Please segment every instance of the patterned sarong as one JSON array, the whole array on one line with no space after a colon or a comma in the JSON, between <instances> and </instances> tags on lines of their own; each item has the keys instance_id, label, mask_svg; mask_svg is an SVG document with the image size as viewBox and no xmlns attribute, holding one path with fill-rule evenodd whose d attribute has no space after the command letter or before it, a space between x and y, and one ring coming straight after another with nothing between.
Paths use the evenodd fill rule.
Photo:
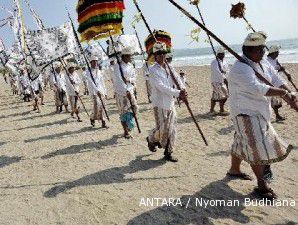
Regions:
<instances>
[{"instance_id":1,"label":"patterned sarong","mask_svg":"<svg viewBox=\"0 0 298 225\"><path fill-rule=\"evenodd\" d=\"M104 120L105 116L104 110L102 105L98 96L94 95L92 96L93 100L93 111L90 116L91 119L96 120ZM104 97L102 97L103 102L104 101Z\"/></svg>"},{"instance_id":2,"label":"patterned sarong","mask_svg":"<svg viewBox=\"0 0 298 225\"><path fill-rule=\"evenodd\" d=\"M292 150L293 146L286 143L280 138L274 129L270 121L266 121L261 115L250 116L242 115L244 116L239 115L239 116L233 118L234 127L236 131L234 137L234 142L232 146L232 154L246 161L251 164L256 165L267 165L276 162L284 160Z\"/></svg>"},{"instance_id":3,"label":"patterned sarong","mask_svg":"<svg viewBox=\"0 0 298 225\"><path fill-rule=\"evenodd\" d=\"M62 92L54 91L55 105L58 107L62 106L62 103L64 106L68 106L68 103L66 94L63 90Z\"/></svg>"},{"instance_id":4,"label":"patterned sarong","mask_svg":"<svg viewBox=\"0 0 298 225\"><path fill-rule=\"evenodd\" d=\"M271 103L272 107L281 107L282 105L282 98L274 96L274 97L271 98Z\"/></svg>"},{"instance_id":5,"label":"patterned sarong","mask_svg":"<svg viewBox=\"0 0 298 225\"><path fill-rule=\"evenodd\" d=\"M154 114L156 126L150 133L149 138L149 142L154 143L159 142L164 149L168 146L168 152L166 153L172 153L176 138L176 134L177 120L176 111L174 107L170 110L166 110L156 107L154 107Z\"/></svg>"},{"instance_id":6,"label":"patterned sarong","mask_svg":"<svg viewBox=\"0 0 298 225\"><path fill-rule=\"evenodd\" d=\"M115 96L119 114L121 116L125 114L131 110L131 108L128 97L127 96L123 96L116 93ZM138 108L136 100L133 94L131 94L132 102L132 103L136 108L136 113L138 110Z\"/></svg>"},{"instance_id":7,"label":"patterned sarong","mask_svg":"<svg viewBox=\"0 0 298 225\"><path fill-rule=\"evenodd\" d=\"M211 99L215 101L218 101L227 99L229 95L228 96L228 91L226 85L221 83L212 83L213 90L212 97Z\"/></svg>"}]
</instances>

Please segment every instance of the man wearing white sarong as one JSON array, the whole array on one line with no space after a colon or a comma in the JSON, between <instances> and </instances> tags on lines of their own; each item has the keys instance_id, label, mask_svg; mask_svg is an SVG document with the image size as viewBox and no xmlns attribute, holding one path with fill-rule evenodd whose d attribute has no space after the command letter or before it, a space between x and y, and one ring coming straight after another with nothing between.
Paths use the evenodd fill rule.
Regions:
<instances>
[{"instance_id":1,"label":"man wearing white sarong","mask_svg":"<svg viewBox=\"0 0 298 225\"><path fill-rule=\"evenodd\" d=\"M172 155L176 138L176 133L177 119L175 105L175 98L179 98L184 101L187 95L184 85L181 82L179 76L171 65L166 64L166 56L167 50L165 44L161 43L156 43L153 48L153 52L155 56L155 63L150 69L150 84L152 89L152 93L151 98L154 112L155 120L155 127L147 138L148 147L150 151L155 152L157 146L164 149L164 156L165 160L173 162L177 162L179 160ZM175 88L175 84L171 76L172 72L182 89L181 91Z\"/></svg>"},{"instance_id":2,"label":"man wearing white sarong","mask_svg":"<svg viewBox=\"0 0 298 225\"><path fill-rule=\"evenodd\" d=\"M55 103L56 107L56 111L57 113L61 113L62 111L62 105L64 105L65 109L65 110L68 114L69 110L68 109L68 103L66 91L66 86L65 73L62 72L61 67L62 66L60 62L56 62L53 66L54 71L53 72L51 75L51 82L53 86Z\"/></svg>"},{"instance_id":3,"label":"man wearing white sarong","mask_svg":"<svg viewBox=\"0 0 298 225\"><path fill-rule=\"evenodd\" d=\"M71 110L71 115L73 118L75 113L77 116L77 120L78 122L82 122L79 115L78 98L78 97L80 90L80 86L81 80L78 74L75 70L76 66L74 63L69 63L67 67L66 75L65 79L66 83L66 91L69 98L69 101L71 105L72 111Z\"/></svg>"},{"instance_id":4,"label":"man wearing white sarong","mask_svg":"<svg viewBox=\"0 0 298 225\"><path fill-rule=\"evenodd\" d=\"M229 73L229 69L228 65L224 59L225 57L225 50L221 47L219 47L216 53L217 57L217 58L212 61L211 66L211 82L213 91L212 93L210 110L210 114L215 115L216 115L215 109L216 103L217 102L219 102L220 108L220 110L219 115L224 116L226 116L230 114L228 112L224 110L224 106L227 100L228 96L227 77L225 76Z\"/></svg>"},{"instance_id":5,"label":"man wearing white sarong","mask_svg":"<svg viewBox=\"0 0 298 225\"><path fill-rule=\"evenodd\" d=\"M283 77L278 73L285 70L285 69L278 64L278 60L277 59L279 55L279 51L281 47L278 45L272 45L271 47L270 45L269 51L267 56L267 60L268 62L274 69L278 74L278 76ZM279 110L282 106L282 99L279 97L275 96L271 98L271 104L275 114L276 118L276 122L279 122L285 120L285 117L283 117L279 114ZM291 80L291 76L288 76L288 79Z\"/></svg>"},{"instance_id":6,"label":"man wearing white sarong","mask_svg":"<svg viewBox=\"0 0 298 225\"><path fill-rule=\"evenodd\" d=\"M257 78L253 69L248 65L237 60L233 66L228 77L230 96L230 102L231 114L235 129L234 142L232 146L232 160L231 167L228 173L229 176L245 179L251 179L249 176L241 172L240 167L241 161L244 160L250 164L257 178L258 186L255 190L257 194L261 195L262 197L272 199L277 197L273 190L268 187L265 176L270 169L269 165L276 162L284 160L291 151L292 146L283 141L277 134L270 122L271 116L271 108L269 96L283 96L291 106L297 110L297 101L295 97L285 89L285 85L282 80L271 71L272 67L266 62L262 60L265 52L265 36L259 32L248 34L244 42L242 50L244 55L243 58L259 73L275 86L273 88Z\"/></svg>"},{"instance_id":7,"label":"man wearing white sarong","mask_svg":"<svg viewBox=\"0 0 298 225\"><path fill-rule=\"evenodd\" d=\"M106 92L104 82L103 71L98 68L98 58L94 56L92 56L90 60L91 68L91 74L87 70L86 76L89 93L91 95L93 102L93 111L91 115L90 116L90 121L92 126L94 127L95 125L95 120L101 121L102 123L102 128L108 128L106 124L106 116L104 111L104 107L101 102L99 96L100 94L104 105L105 98L105 96L104 98Z\"/></svg>"},{"instance_id":8,"label":"man wearing white sarong","mask_svg":"<svg viewBox=\"0 0 298 225\"><path fill-rule=\"evenodd\" d=\"M33 108L34 112L36 109L39 113L40 112L39 103L39 97L41 100L41 104L43 104L43 95L42 90L43 92L43 88L44 82L43 84L43 79L42 75L39 75L38 77L31 82L32 91L35 93L33 93L34 99L34 106L33 104L34 110Z\"/></svg>"},{"instance_id":9,"label":"man wearing white sarong","mask_svg":"<svg viewBox=\"0 0 298 225\"><path fill-rule=\"evenodd\" d=\"M115 64L113 68L114 71L112 81L113 79L113 84L115 93L116 101L120 117L120 120L123 127L124 133L124 137L127 139L133 138L131 137L130 132L134 127L134 120L132 111L133 109L136 114L138 110L137 102L134 95L134 88L133 84L135 75L136 72L132 64L132 59L133 49L127 47L122 50L121 61L121 66L126 84L124 82L121 76L119 65ZM129 98L131 99L132 105L130 105Z\"/></svg>"},{"instance_id":10,"label":"man wearing white sarong","mask_svg":"<svg viewBox=\"0 0 298 225\"><path fill-rule=\"evenodd\" d=\"M25 71L25 68L21 68L20 70L20 74L19 83L20 81L21 92L24 96L24 101L26 102L30 102L31 92L30 81L28 76Z\"/></svg>"}]
</instances>

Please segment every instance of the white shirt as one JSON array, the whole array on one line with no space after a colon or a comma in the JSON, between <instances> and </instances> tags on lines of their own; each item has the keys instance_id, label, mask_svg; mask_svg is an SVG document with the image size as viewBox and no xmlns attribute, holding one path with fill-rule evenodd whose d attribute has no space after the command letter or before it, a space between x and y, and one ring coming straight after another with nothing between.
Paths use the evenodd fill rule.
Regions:
<instances>
[{"instance_id":1,"label":"white shirt","mask_svg":"<svg viewBox=\"0 0 298 225\"><path fill-rule=\"evenodd\" d=\"M97 68L95 69L91 69L91 72L93 76L95 83L95 85L91 77L89 70L86 74L87 81L89 93L92 95L97 95L97 92L99 92L103 95L106 95L107 93L104 82L104 76L102 71Z\"/></svg>"},{"instance_id":2,"label":"white shirt","mask_svg":"<svg viewBox=\"0 0 298 225\"><path fill-rule=\"evenodd\" d=\"M66 92L66 81L65 76L66 76L65 74L60 72L59 74L55 72L51 74L51 76L52 84L57 86L60 89Z\"/></svg>"},{"instance_id":3,"label":"white shirt","mask_svg":"<svg viewBox=\"0 0 298 225\"><path fill-rule=\"evenodd\" d=\"M273 58L267 56L267 58L266 58L269 63L274 67L274 69L278 71L280 68L280 67L277 62L277 59L273 59Z\"/></svg>"},{"instance_id":4,"label":"white shirt","mask_svg":"<svg viewBox=\"0 0 298 225\"><path fill-rule=\"evenodd\" d=\"M226 75L223 73L221 71L218 65L218 61L221 67L222 71L226 72L227 75L229 71L229 67L225 60L221 61L221 60L214 59L211 64L211 82L214 83L224 83L224 79L226 79Z\"/></svg>"},{"instance_id":5,"label":"white shirt","mask_svg":"<svg viewBox=\"0 0 298 225\"><path fill-rule=\"evenodd\" d=\"M259 80L251 67L237 60L233 66L230 72L228 77L229 87L230 101L231 115L235 117L240 114L253 115L261 114L267 121L270 121L271 115L271 104L270 97L266 97L265 94L269 91L270 86ZM285 83L281 80L274 69L266 60L262 60L260 64L263 66L263 71L260 65L255 63L244 56L245 59L264 77L276 87L279 87Z\"/></svg>"},{"instance_id":6,"label":"white shirt","mask_svg":"<svg viewBox=\"0 0 298 225\"><path fill-rule=\"evenodd\" d=\"M278 65L278 63L277 59L272 59L272 58L267 56L266 61L267 59L267 61L276 71L279 77L284 83L285 85L286 83L286 82L282 76L278 71L280 69L280 65Z\"/></svg>"},{"instance_id":7,"label":"white shirt","mask_svg":"<svg viewBox=\"0 0 298 225\"><path fill-rule=\"evenodd\" d=\"M155 63L149 70L150 74L151 74L149 79L152 89L152 93L151 98L153 107L156 107L161 108L166 110L170 110L174 105L175 100L174 97L179 97L181 91L175 88L175 84L171 77L171 76L169 71L167 67L167 71L161 66L157 63ZM181 88L185 88L180 79L179 76L175 70L172 66L170 66L171 70L173 73Z\"/></svg>"},{"instance_id":8,"label":"white shirt","mask_svg":"<svg viewBox=\"0 0 298 225\"><path fill-rule=\"evenodd\" d=\"M73 74L65 75L66 87L66 91L68 96L76 96L76 93L74 92L79 92L79 88L80 86L81 80L77 72L75 71L74 70Z\"/></svg>"},{"instance_id":9,"label":"white shirt","mask_svg":"<svg viewBox=\"0 0 298 225\"><path fill-rule=\"evenodd\" d=\"M29 77L28 76L24 74L25 75L20 76L20 82L23 88L25 89L29 87L30 83Z\"/></svg>"},{"instance_id":10,"label":"white shirt","mask_svg":"<svg viewBox=\"0 0 298 225\"><path fill-rule=\"evenodd\" d=\"M31 85L34 91L38 91L43 88L44 85L43 80L43 76L41 75L39 75L38 78L37 78L31 82Z\"/></svg>"},{"instance_id":11,"label":"white shirt","mask_svg":"<svg viewBox=\"0 0 298 225\"><path fill-rule=\"evenodd\" d=\"M118 64L115 64L113 68L114 71L112 80L113 80L114 89L117 94L124 96L126 96L128 91L133 94L134 86L131 84L136 82L136 73L135 69L131 63L127 63L121 62L121 66L125 79L128 81L126 85L122 79L120 71L119 66Z\"/></svg>"}]
</instances>

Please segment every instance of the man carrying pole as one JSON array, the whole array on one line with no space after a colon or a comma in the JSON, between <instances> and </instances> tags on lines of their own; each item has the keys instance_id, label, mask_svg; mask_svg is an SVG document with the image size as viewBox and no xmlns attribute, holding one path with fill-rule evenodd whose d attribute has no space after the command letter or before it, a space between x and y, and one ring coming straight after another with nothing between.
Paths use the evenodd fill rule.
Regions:
<instances>
[{"instance_id":1,"label":"man carrying pole","mask_svg":"<svg viewBox=\"0 0 298 225\"><path fill-rule=\"evenodd\" d=\"M131 137L130 132L135 126L133 121L134 117L138 110L137 102L134 95L134 88L133 84L135 81L135 74L136 72L132 64L132 54L134 54L133 50L129 47L124 47L121 52L121 62L114 65L113 84L116 95L116 101L118 109L120 115L120 119L124 132L124 137L127 139L133 138ZM123 78L125 79L123 82Z\"/></svg>"},{"instance_id":2,"label":"man carrying pole","mask_svg":"<svg viewBox=\"0 0 298 225\"><path fill-rule=\"evenodd\" d=\"M187 97L187 94L182 83L180 81L179 76L175 71L173 67L171 67L172 72L173 71L177 81L180 82L180 86L183 90L179 90L175 88L175 84L169 74L170 73L169 68L167 68L165 64L167 51L165 44L161 43L155 43L153 48L153 52L155 59L155 63L150 69L150 74L153 74L150 77L150 81L152 89L152 94L151 98L154 111L155 121L156 125L147 138L148 146L149 150L156 153L156 146L162 147L164 150L164 156L165 160L172 162L176 162L179 160L172 155L176 138L177 119L175 105L175 98L179 98L184 101Z\"/></svg>"},{"instance_id":3,"label":"man carrying pole","mask_svg":"<svg viewBox=\"0 0 298 225\"><path fill-rule=\"evenodd\" d=\"M267 60L273 67L278 73L285 70L284 67L280 66L278 63L277 59L279 55L280 46L278 45L273 45L269 47L268 55L267 56ZM278 97L272 97L271 101L271 105L274 111L276 118L276 122L279 122L285 120L285 117L283 117L279 114L279 110L282 106L282 99ZM287 78L289 79L287 80L291 80L291 76Z\"/></svg>"},{"instance_id":4,"label":"man carrying pole","mask_svg":"<svg viewBox=\"0 0 298 225\"><path fill-rule=\"evenodd\" d=\"M65 109L66 112L69 113L68 106L68 102L66 92L65 74L61 72L61 63L59 62L55 62L53 65L52 69L53 71L51 77L51 81L53 85L54 95L55 103L56 107L56 111L57 113L61 113L62 111L62 105L64 105Z\"/></svg>"},{"instance_id":5,"label":"man carrying pole","mask_svg":"<svg viewBox=\"0 0 298 225\"><path fill-rule=\"evenodd\" d=\"M272 69L272 67L262 60L265 52L265 37L261 34L256 32L248 35L243 44L243 56L249 65L236 61L228 77L230 94L230 105L232 118L236 132L234 138L234 142L232 146L232 162L228 175L245 179L249 178L240 171L240 164L242 160L247 161L251 166L257 178L258 187L254 191L264 198L274 199L278 196L268 187L265 176L266 170L270 164L284 160L288 155L293 147L282 140L275 131L270 121L271 117L270 102L269 96L282 96L290 102L295 97L284 88L286 85ZM253 70L250 65L257 71L263 74L264 77L274 85L273 87L263 83L257 79Z\"/></svg>"},{"instance_id":6,"label":"man carrying pole","mask_svg":"<svg viewBox=\"0 0 298 225\"><path fill-rule=\"evenodd\" d=\"M75 113L77 116L77 120L78 122L82 122L81 118L80 120L79 112L78 101L79 89L81 81L78 74L75 71L75 64L71 62L67 65L67 69L66 74L67 72L67 77L65 78L66 82L66 86L67 94L69 98L69 101L71 105L72 111L71 110L71 115L73 118Z\"/></svg>"},{"instance_id":7,"label":"man carrying pole","mask_svg":"<svg viewBox=\"0 0 298 225\"><path fill-rule=\"evenodd\" d=\"M216 52L216 57L211 63L211 83L213 90L211 100L210 114L212 115L216 115L215 109L216 103L217 102L219 102L220 107L220 111L219 115L222 116L226 116L230 114L228 112L224 110L224 106L228 98L228 88L226 84L226 76L228 73L228 69L229 71L228 65L225 61L224 59L225 55L225 50L221 47L220 46Z\"/></svg>"},{"instance_id":8,"label":"man carrying pole","mask_svg":"<svg viewBox=\"0 0 298 225\"><path fill-rule=\"evenodd\" d=\"M95 125L95 120L102 121L102 128L107 128L104 110L100 100L98 96L101 95L101 96L105 96L105 92L104 77L103 72L98 67L98 60L99 60L96 56L92 56L90 60L91 70L92 75L87 70L86 75L86 76L89 93L92 97L93 105L93 111L91 115L90 116L90 121L92 126L94 127ZM95 83L93 82L91 76L93 75Z\"/></svg>"}]
</instances>

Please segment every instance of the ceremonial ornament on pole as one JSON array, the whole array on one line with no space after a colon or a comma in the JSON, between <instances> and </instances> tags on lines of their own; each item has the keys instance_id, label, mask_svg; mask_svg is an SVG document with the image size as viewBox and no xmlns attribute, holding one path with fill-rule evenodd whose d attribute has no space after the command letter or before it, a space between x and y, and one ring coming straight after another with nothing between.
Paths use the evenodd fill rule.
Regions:
<instances>
[{"instance_id":1,"label":"ceremonial ornament on pole","mask_svg":"<svg viewBox=\"0 0 298 225\"><path fill-rule=\"evenodd\" d=\"M189 0L190 4L194 5L198 5L200 2L200 0Z\"/></svg>"},{"instance_id":2,"label":"ceremonial ornament on pole","mask_svg":"<svg viewBox=\"0 0 298 225\"><path fill-rule=\"evenodd\" d=\"M199 42L199 35L201 30L200 28L196 28L192 30L191 31L189 35L185 35L191 38L193 40L189 43L195 42Z\"/></svg>"},{"instance_id":3,"label":"ceremonial ornament on pole","mask_svg":"<svg viewBox=\"0 0 298 225\"><path fill-rule=\"evenodd\" d=\"M123 12L125 8L123 0L79 0L77 7L78 18L79 26L78 31L81 35L81 42L97 39L106 38L112 35L118 35L122 34L123 24L122 26Z\"/></svg>"},{"instance_id":4,"label":"ceremonial ornament on pole","mask_svg":"<svg viewBox=\"0 0 298 225\"><path fill-rule=\"evenodd\" d=\"M244 19L248 26L247 29L248 30L252 29L255 33L255 31L252 27L252 26L245 17L245 12L246 8L244 3L243 3L240 2L235 5L232 4L232 7L230 11L230 17L234 18L235 19L237 18Z\"/></svg>"},{"instance_id":5,"label":"ceremonial ornament on pole","mask_svg":"<svg viewBox=\"0 0 298 225\"><path fill-rule=\"evenodd\" d=\"M168 32L160 30L154 30L153 33L154 37L150 34L145 41L146 53L147 51L148 57L148 61L149 63L153 63L154 60L153 49L154 44L157 42L165 43L167 48L167 52L170 53L171 51L172 45L171 36Z\"/></svg>"}]
</instances>

